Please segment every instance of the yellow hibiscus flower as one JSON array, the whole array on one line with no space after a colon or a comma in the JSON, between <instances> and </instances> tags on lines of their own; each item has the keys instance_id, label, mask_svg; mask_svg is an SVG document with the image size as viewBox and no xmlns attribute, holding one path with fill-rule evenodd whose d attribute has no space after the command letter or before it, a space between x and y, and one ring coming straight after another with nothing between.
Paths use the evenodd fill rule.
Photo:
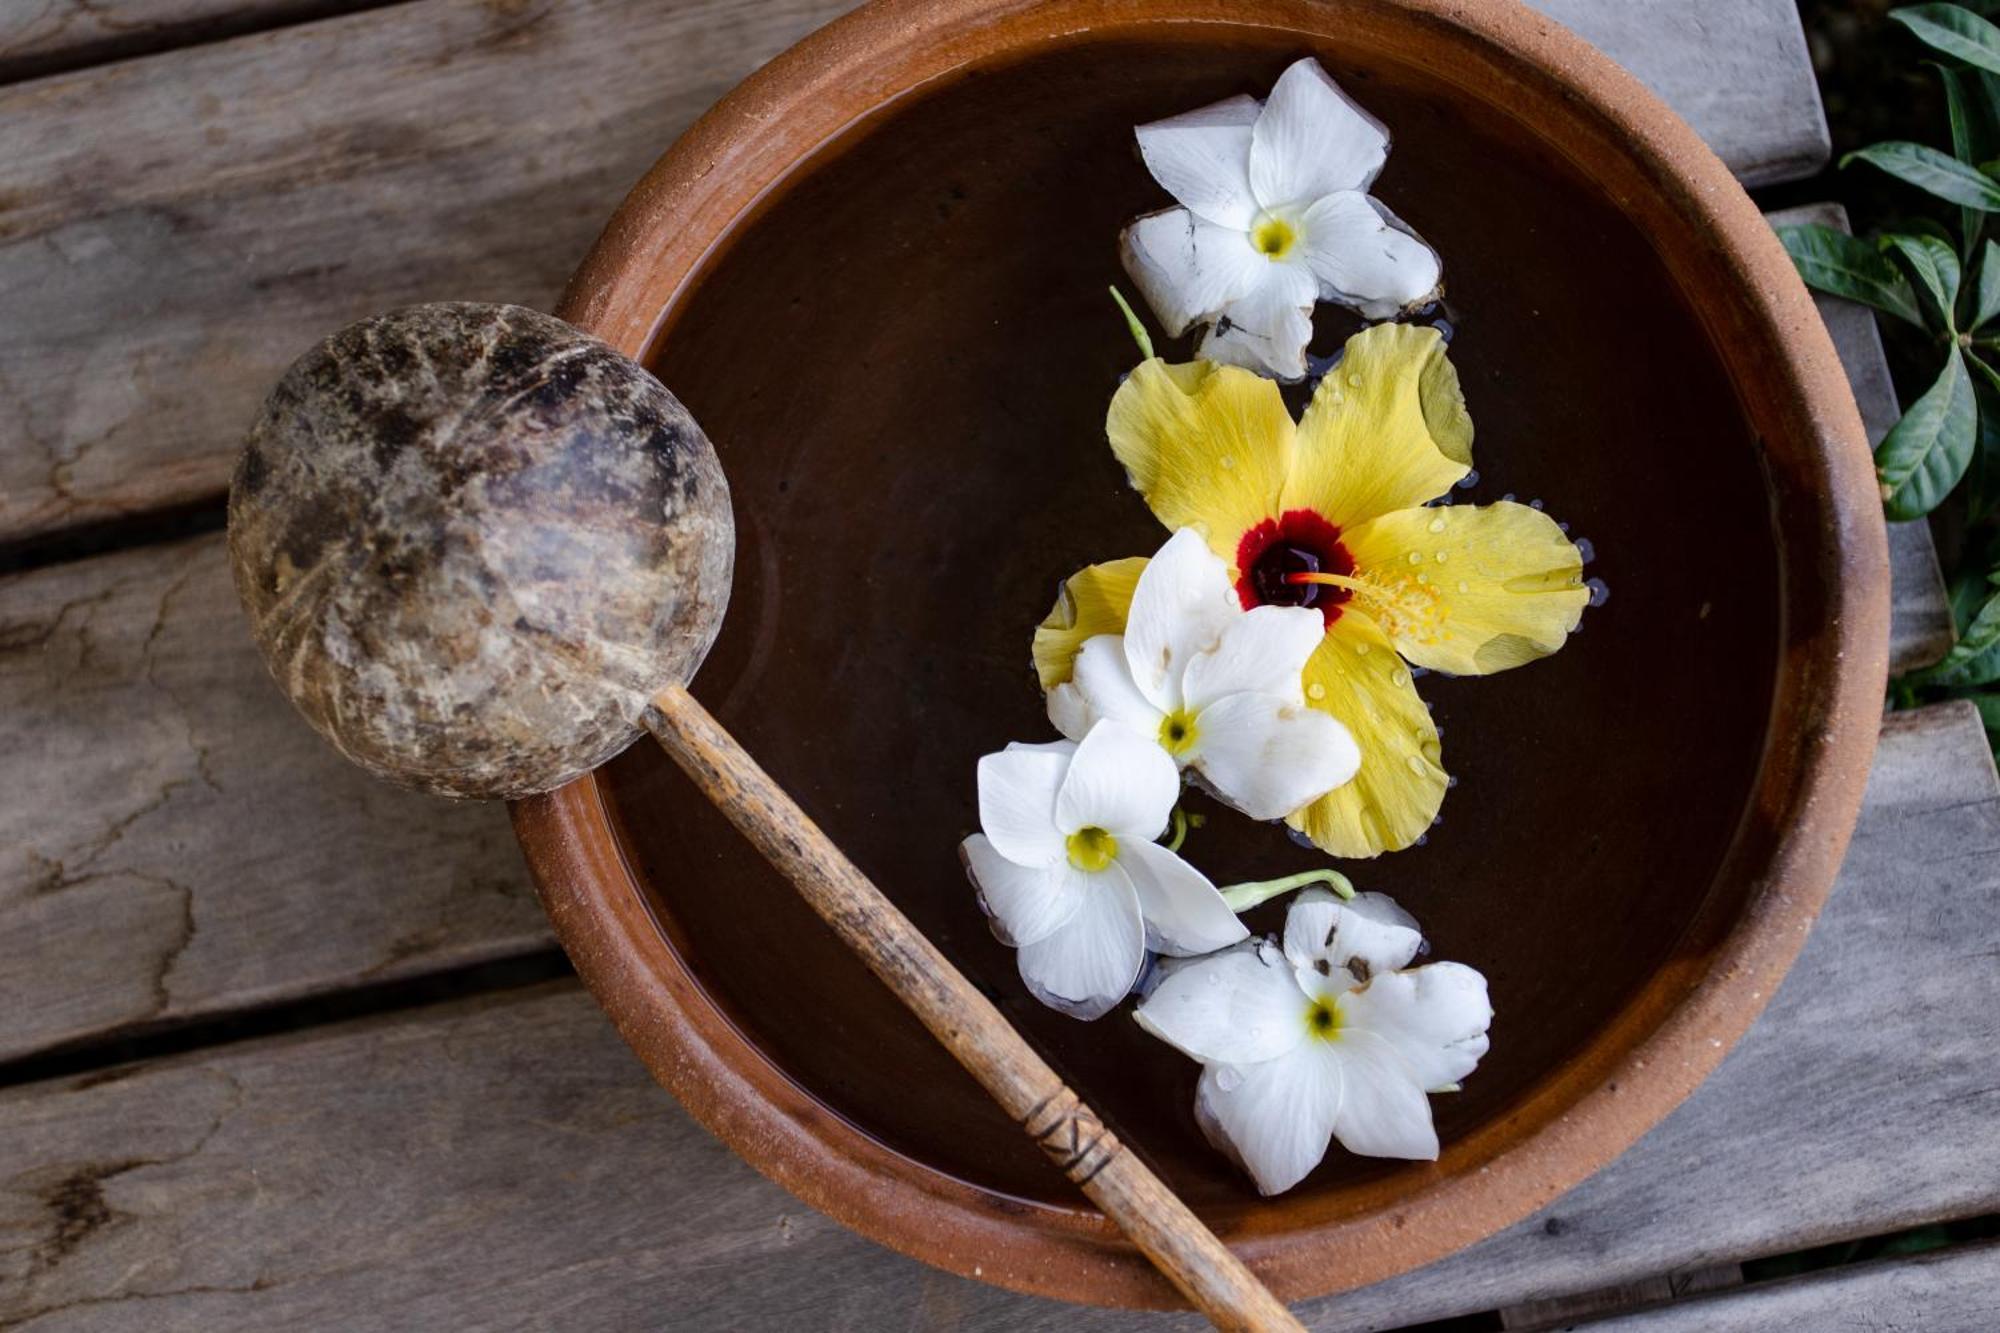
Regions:
<instances>
[{"instance_id":1,"label":"yellow hibiscus flower","mask_svg":"<svg viewBox=\"0 0 2000 1333\"><path fill-rule=\"evenodd\" d=\"M1112 449L1166 528L1194 527L1227 563L1245 608L1267 603L1318 608L1327 633L1304 671L1308 702L1346 724L1364 756L1356 779L1290 816L1289 823L1336 857L1370 857L1412 845L1434 822L1448 784L1436 730L1405 663L1452 674L1481 676L1554 653L1575 628L1590 595L1582 580L1583 555L1549 516L1527 505L1427 506L1470 472L1473 430L1456 374L1435 329L1384 323L1355 335L1295 425L1274 382L1237 367L1148 359L1115 394L1106 422ZM1093 566L1074 575L1035 637L1035 661L1045 691L1069 679L1075 652L1093 634L1121 632L1143 557Z\"/></svg>"}]
</instances>

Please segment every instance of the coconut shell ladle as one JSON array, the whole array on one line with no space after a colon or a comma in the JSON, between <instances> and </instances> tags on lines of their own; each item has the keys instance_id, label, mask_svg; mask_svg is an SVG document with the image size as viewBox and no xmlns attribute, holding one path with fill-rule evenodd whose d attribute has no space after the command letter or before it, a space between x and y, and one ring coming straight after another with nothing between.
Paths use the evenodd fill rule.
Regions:
<instances>
[{"instance_id":1,"label":"coconut shell ladle","mask_svg":"<svg viewBox=\"0 0 2000 1333\"><path fill-rule=\"evenodd\" d=\"M1223 1329L1300 1329L1287 1310L1134 1153L1123 1145L1001 1015L853 864L687 691L726 610L735 541L727 485L709 441L682 405L640 366L563 322L520 307L441 303L400 310L346 327L295 362L266 402L232 479L227 531L236 584L271 672L303 715L348 758L388 780L455 797L514 798L552 789L609 760L644 729L1046 1153L1204 1315Z\"/></svg>"}]
</instances>

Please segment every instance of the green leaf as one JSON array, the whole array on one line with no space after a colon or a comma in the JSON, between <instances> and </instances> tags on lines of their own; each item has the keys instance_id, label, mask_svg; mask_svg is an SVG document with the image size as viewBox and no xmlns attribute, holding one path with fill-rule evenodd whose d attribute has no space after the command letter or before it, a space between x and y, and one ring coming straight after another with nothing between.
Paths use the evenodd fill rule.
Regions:
<instances>
[{"instance_id":1,"label":"green leaf","mask_svg":"<svg viewBox=\"0 0 2000 1333\"><path fill-rule=\"evenodd\" d=\"M1919 290L1927 300L1926 316L1932 325L1946 332L1956 332L1955 308L1961 280L1961 270L1955 251L1948 243L1930 236L1890 233L1879 237L1878 244L1892 252L1915 279Z\"/></svg>"},{"instance_id":2,"label":"green leaf","mask_svg":"<svg viewBox=\"0 0 2000 1333\"><path fill-rule=\"evenodd\" d=\"M1817 290L1854 300L1922 327L1923 317L1907 279L1874 244L1822 224L1778 227L1777 231L1804 282Z\"/></svg>"},{"instance_id":3,"label":"green leaf","mask_svg":"<svg viewBox=\"0 0 2000 1333\"><path fill-rule=\"evenodd\" d=\"M1957 347L1952 347L1937 381L1911 406L1878 446L1875 456L1888 518L1901 521L1923 516L1942 502L1963 476L1970 461L1977 430L1977 412L1969 374Z\"/></svg>"},{"instance_id":4,"label":"green leaf","mask_svg":"<svg viewBox=\"0 0 2000 1333\"><path fill-rule=\"evenodd\" d=\"M2000 246L1987 239L1980 253L1978 273L1968 327L1975 330L2000 314Z\"/></svg>"},{"instance_id":5,"label":"green leaf","mask_svg":"<svg viewBox=\"0 0 2000 1333\"><path fill-rule=\"evenodd\" d=\"M1976 67L2000 73L2000 28L1959 5L1938 3L1906 7L1890 11L1889 17L1904 26L1927 45Z\"/></svg>"},{"instance_id":6,"label":"green leaf","mask_svg":"<svg viewBox=\"0 0 2000 1333\"><path fill-rule=\"evenodd\" d=\"M1912 679L1931 684L1968 687L1985 685L2000 678L2000 590L1990 595L1949 653L1935 665L1913 675Z\"/></svg>"},{"instance_id":7,"label":"green leaf","mask_svg":"<svg viewBox=\"0 0 2000 1333\"><path fill-rule=\"evenodd\" d=\"M1868 146L1845 155L1841 163L1843 168L1857 160L1869 163L1899 179L1946 201L1985 212L2000 211L2000 185L1976 169L1939 150L1909 141L1890 141Z\"/></svg>"},{"instance_id":8,"label":"green leaf","mask_svg":"<svg viewBox=\"0 0 2000 1333\"><path fill-rule=\"evenodd\" d=\"M1936 65L1945 92L1955 155L1963 162L1980 162L2000 157L2000 77L1981 69ZM1982 230L1983 214L1977 209L1963 208L1960 221L1964 239L1963 253L1969 258Z\"/></svg>"}]
</instances>

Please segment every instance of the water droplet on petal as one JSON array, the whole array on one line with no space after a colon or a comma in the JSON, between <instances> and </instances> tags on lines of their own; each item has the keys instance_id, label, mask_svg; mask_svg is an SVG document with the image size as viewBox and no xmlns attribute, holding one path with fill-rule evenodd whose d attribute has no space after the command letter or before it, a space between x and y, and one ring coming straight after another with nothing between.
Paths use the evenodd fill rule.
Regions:
<instances>
[{"instance_id":1,"label":"water droplet on petal","mask_svg":"<svg viewBox=\"0 0 2000 1333\"><path fill-rule=\"evenodd\" d=\"M1592 578L1586 582L1585 586L1589 589L1589 606L1594 607L1601 607L1608 601L1609 589L1604 580L1597 578Z\"/></svg>"},{"instance_id":2,"label":"water droplet on petal","mask_svg":"<svg viewBox=\"0 0 2000 1333\"><path fill-rule=\"evenodd\" d=\"M1359 642L1355 644L1355 650L1358 655L1367 655L1370 650L1371 645L1365 642Z\"/></svg>"},{"instance_id":3,"label":"water droplet on petal","mask_svg":"<svg viewBox=\"0 0 2000 1333\"><path fill-rule=\"evenodd\" d=\"M1392 674L1392 682L1399 687L1409 685L1411 677L1408 672L1401 668L1397 668Z\"/></svg>"},{"instance_id":4,"label":"water droplet on petal","mask_svg":"<svg viewBox=\"0 0 2000 1333\"><path fill-rule=\"evenodd\" d=\"M1457 591L1462 594L1469 592L1469 586L1468 582L1462 580L1457 583Z\"/></svg>"},{"instance_id":5,"label":"water droplet on petal","mask_svg":"<svg viewBox=\"0 0 2000 1333\"><path fill-rule=\"evenodd\" d=\"M1233 456L1227 455L1222 455L1219 460L1220 466L1225 470L1233 469L1235 462Z\"/></svg>"},{"instance_id":6,"label":"water droplet on petal","mask_svg":"<svg viewBox=\"0 0 2000 1333\"><path fill-rule=\"evenodd\" d=\"M1414 754L1406 757L1406 765L1413 774L1420 777L1424 776L1427 771L1426 765L1420 757Z\"/></svg>"},{"instance_id":7,"label":"water droplet on petal","mask_svg":"<svg viewBox=\"0 0 2000 1333\"><path fill-rule=\"evenodd\" d=\"M1445 518L1439 517L1433 519L1428 526L1428 530L1433 533L1439 533L1444 531L1447 525Z\"/></svg>"},{"instance_id":8,"label":"water droplet on petal","mask_svg":"<svg viewBox=\"0 0 2000 1333\"><path fill-rule=\"evenodd\" d=\"M1588 538L1576 539L1575 544L1582 560L1586 564L1595 560L1594 546Z\"/></svg>"},{"instance_id":9,"label":"water droplet on petal","mask_svg":"<svg viewBox=\"0 0 2000 1333\"><path fill-rule=\"evenodd\" d=\"M1410 551L1407 557L1408 563L1414 565L1420 563L1422 558L1419 552L1414 551Z\"/></svg>"},{"instance_id":10,"label":"water droplet on petal","mask_svg":"<svg viewBox=\"0 0 2000 1333\"><path fill-rule=\"evenodd\" d=\"M1448 552L1441 550L1435 553L1435 558L1438 564L1446 563L1448 559Z\"/></svg>"},{"instance_id":11,"label":"water droplet on petal","mask_svg":"<svg viewBox=\"0 0 2000 1333\"><path fill-rule=\"evenodd\" d=\"M1216 1083L1219 1090L1225 1093L1233 1092L1242 1084L1243 1077L1240 1071L1232 1066L1218 1066L1216 1073Z\"/></svg>"},{"instance_id":12,"label":"water droplet on petal","mask_svg":"<svg viewBox=\"0 0 2000 1333\"><path fill-rule=\"evenodd\" d=\"M1347 383L1352 387L1358 388L1362 386L1363 382L1362 376L1358 373L1350 373L1347 377Z\"/></svg>"},{"instance_id":13,"label":"water droplet on petal","mask_svg":"<svg viewBox=\"0 0 2000 1333\"><path fill-rule=\"evenodd\" d=\"M1316 700L1324 699L1327 693L1323 684L1315 682L1308 687L1306 692L1309 698Z\"/></svg>"}]
</instances>

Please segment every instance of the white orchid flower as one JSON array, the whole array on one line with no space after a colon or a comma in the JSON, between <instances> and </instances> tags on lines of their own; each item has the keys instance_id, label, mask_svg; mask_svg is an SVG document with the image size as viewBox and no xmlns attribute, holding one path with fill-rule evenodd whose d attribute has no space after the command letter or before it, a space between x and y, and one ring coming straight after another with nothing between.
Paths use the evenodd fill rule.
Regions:
<instances>
[{"instance_id":1,"label":"white orchid flower","mask_svg":"<svg viewBox=\"0 0 2000 1333\"><path fill-rule=\"evenodd\" d=\"M1367 191L1386 161L1390 138L1381 123L1350 100L1313 59L1305 57L1282 73L1266 103L1243 95L1136 129L1140 152L1152 174L1183 206L1139 218L1120 237L1124 265L1171 336L1201 322L1210 325L1197 354L1284 379L1303 378L1312 306L1321 299L1352 307L1369 319L1383 319L1436 298L1442 269L1437 254Z\"/></svg>"},{"instance_id":2,"label":"white orchid flower","mask_svg":"<svg viewBox=\"0 0 2000 1333\"><path fill-rule=\"evenodd\" d=\"M1324 617L1313 608L1264 605L1245 612L1223 562L1194 530L1183 528L1172 536L1139 575L1123 632L1087 639L1075 658L1072 679L1050 690L1047 712L1059 731L1076 740L1107 717L1155 739L1180 767L1194 769L1221 799L1255 819L1282 819L1351 779L1360 767L1360 753L1349 731L1328 713L1306 706L1301 673L1325 634Z\"/></svg>"},{"instance_id":3,"label":"white orchid flower","mask_svg":"<svg viewBox=\"0 0 2000 1333\"><path fill-rule=\"evenodd\" d=\"M1134 1013L1142 1027L1202 1063L1195 1112L1212 1143L1243 1165L1266 1196L1289 1189L1317 1166L1333 1137L1358 1155L1434 1160L1439 1149L1426 1093L1453 1090L1485 1054L1492 1012L1483 975L1458 963L1436 963L1403 971L1422 947L1416 922L1384 895L1367 893L1345 903L1318 889L1299 895L1289 911L1282 950L1266 939L1177 966Z\"/></svg>"},{"instance_id":4,"label":"white orchid flower","mask_svg":"<svg viewBox=\"0 0 2000 1333\"><path fill-rule=\"evenodd\" d=\"M1248 932L1209 879L1155 841L1165 829L1181 788L1174 765L1154 741L1109 720L1096 726L1078 743L1016 744L978 761L978 788L982 830L962 843L962 854L997 937L1016 949L1020 976L1039 1000L1081 1019L1099 1018L1131 991L1149 950L1182 956L1206 953L1243 940Z\"/></svg>"}]
</instances>

